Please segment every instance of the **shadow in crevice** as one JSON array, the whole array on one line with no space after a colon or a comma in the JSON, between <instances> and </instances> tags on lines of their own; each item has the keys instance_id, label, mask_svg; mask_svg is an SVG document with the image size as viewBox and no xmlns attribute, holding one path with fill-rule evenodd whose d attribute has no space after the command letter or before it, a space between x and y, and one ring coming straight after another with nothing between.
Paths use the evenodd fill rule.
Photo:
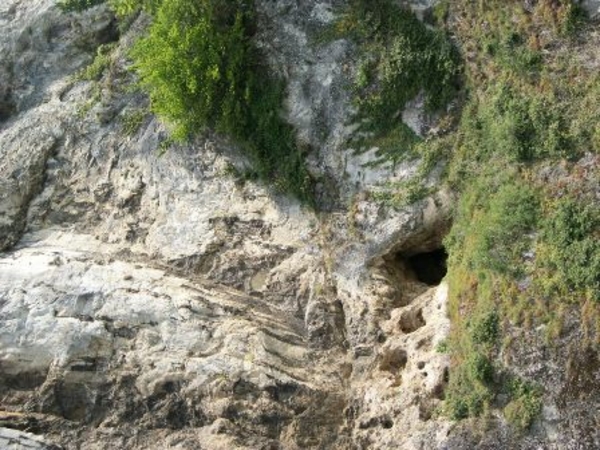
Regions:
<instances>
[{"instance_id":1,"label":"shadow in crevice","mask_svg":"<svg viewBox=\"0 0 600 450\"><path fill-rule=\"evenodd\" d=\"M426 252L413 254L405 257L400 254L399 257L404 258L406 265L412 272L417 280L430 286L436 286L440 284L447 272L447 253L443 246L434 250Z\"/></svg>"},{"instance_id":2,"label":"shadow in crevice","mask_svg":"<svg viewBox=\"0 0 600 450\"><path fill-rule=\"evenodd\" d=\"M440 242L417 250L405 249L393 251L382 257L382 263L377 269L381 275L381 279L385 280L392 294L388 295L390 299L389 308L392 309L409 305L414 300L431 288L440 285L447 272L447 254Z\"/></svg>"}]
</instances>

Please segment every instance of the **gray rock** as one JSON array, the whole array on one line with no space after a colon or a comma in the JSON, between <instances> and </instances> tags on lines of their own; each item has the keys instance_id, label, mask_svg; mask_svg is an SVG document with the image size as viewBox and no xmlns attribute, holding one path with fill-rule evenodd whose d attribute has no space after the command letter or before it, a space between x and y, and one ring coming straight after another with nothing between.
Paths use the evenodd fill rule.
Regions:
<instances>
[{"instance_id":1,"label":"gray rock","mask_svg":"<svg viewBox=\"0 0 600 450\"><path fill-rule=\"evenodd\" d=\"M61 447L48 443L33 434L7 428L0 427L0 448L7 450L60 450Z\"/></svg>"},{"instance_id":2,"label":"gray rock","mask_svg":"<svg viewBox=\"0 0 600 450\"><path fill-rule=\"evenodd\" d=\"M309 169L331 184L333 195L322 199L326 212L316 213L290 198L275 195L268 187L236 178L231 167L241 170L248 164L232 143L214 134L164 150L168 130L148 113L135 132L126 134L121 123L128 112L147 109L148 99L124 88L135 78L127 69L126 48L146 24L141 16L118 42L110 67L98 82L77 81L71 76L93 58L97 45L116 38L113 19L103 5L79 14L60 14L52 0L5 0L0 7L0 221L0 327L0 425L33 431L67 448L341 449L500 448L570 447L574 442L597 443L585 402L574 404L551 403L570 388L583 392L572 373L586 364L575 359L570 371L545 371L522 362L540 361L538 335L529 335L532 354L516 355L515 366L558 377L539 429L521 440L499 419L485 441L433 413L442 404L449 360L434 349L448 333L445 284L427 286L410 265L409 256L438 249L449 224L452 195L444 189L410 206L394 209L375 201L369 193L382 191L382 182L399 182L414 176L414 165L370 167L375 150L358 156L344 148L352 112L348 82L356 71L353 45L344 39L322 43L317 37L334 19L346 1L259 1L260 23L258 38L274 69L288 80L287 118L298 129L299 139L312 146ZM33 436L0 428L0 445L28 445ZM417 131L423 125L417 98L405 118ZM411 2L417 10L430 7L432 2ZM436 187L436 173L427 182Z\"/></svg>"}]
</instances>

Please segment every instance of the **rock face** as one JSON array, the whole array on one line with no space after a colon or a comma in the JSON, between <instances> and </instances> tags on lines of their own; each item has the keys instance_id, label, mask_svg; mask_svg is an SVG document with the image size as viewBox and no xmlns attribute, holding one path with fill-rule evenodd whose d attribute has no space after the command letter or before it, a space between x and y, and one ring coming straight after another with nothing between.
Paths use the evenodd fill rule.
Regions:
<instances>
[{"instance_id":1,"label":"rock face","mask_svg":"<svg viewBox=\"0 0 600 450\"><path fill-rule=\"evenodd\" d=\"M246 164L233 146L215 135L184 146L173 146L161 155L167 133L146 111L147 98L124 89L132 80L123 51L143 26L140 19L121 38L108 11L99 6L80 14L61 14L50 0L23 3L11 0L0 6L3 83L0 140L0 245L5 251L0 257L0 387L4 427L31 431L65 448L103 448L309 449L435 446L447 425L431 416L443 393L448 361L434 347L446 334L444 287L428 287L410 274L396 254L438 246L447 223L449 198L441 194L403 211L387 211L360 192L386 178L407 176L412 168L365 168L368 157L342 151L351 112L349 92L344 87L352 73L352 45L344 40L315 45L312 38L332 21L342 2L259 2L264 27L260 39L277 69L289 80L288 114L300 137L315 149L310 164L336 189L319 215L289 198L277 196L263 186L235 179L229 168ZM91 61L97 45L120 39L100 82L79 81L72 75ZM135 130L126 129L127 116L141 112L144 119Z\"/></svg>"},{"instance_id":2,"label":"rock face","mask_svg":"<svg viewBox=\"0 0 600 450\"><path fill-rule=\"evenodd\" d=\"M170 145L164 127L147 112L147 98L126 88L133 80L124 51L144 25L141 17L121 36L110 13L102 5L80 14L61 14L52 0L4 0L0 6L0 251L0 357L0 433L1 448L130 449L370 449L463 448L470 441L437 413L448 381L448 357L436 350L447 334L446 301L447 287L441 280L445 258L441 241L448 228L452 196L444 190L399 211L384 207L368 195L383 182L409 178L415 167L364 166L374 154L355 155L343 148L352 111L347 82L355 71L352 45L345 39L320 44L315 38L334 18L344 1L258 1L262 26L259 37L273 64L288 80L288 115L303 140L311 145L310 167L336 195L322 199L324 212L315 212L264 187L231 175L246 163L233 145L222 137L209 136L186 145ZM119 41L99 82L80 81L73 75L91 61L98 45ZM134 113L144 119L133 129L126 125ZM417 9L432 2L412 2Z\"/></svg>"},{"instance_id":3,"label":"rock face","mask_svg":"<svg viewBox=\"0 0 600 450\"><path fill-rule=\"evenodd\" d=\"M147 265L111 259L110 245L99 243L89 236L54 233L45 237L30 235L32 242L3 260L2 285L11 285L11 292L4 298L1 340L3 351L2 377L4 386L9 387L9 403L22 401L22 391L35 389L36 394L28 399L24 409L58 416L73 422L111 427L125 422L153 429L181 430L190 427L199 429L196 438L201 445L210 448L235 446L227 432L238 428L241 421L256 428L255 434L264 438L277 438L291 420L300 425L319 417L318 425L293 435L301 448L317 436L334 435L339 419L326 416L328 408L343 405L343 400L332 387L341 382L331 370L314 370L307 361L318 360L306 343L303 322L258 297L198 279L177 277ZM127 440L109 435L98 439L104 448L132 445ZM147 444L163 438L164 431L158 437L149 432Z\"/></svg>"}]
</instances>

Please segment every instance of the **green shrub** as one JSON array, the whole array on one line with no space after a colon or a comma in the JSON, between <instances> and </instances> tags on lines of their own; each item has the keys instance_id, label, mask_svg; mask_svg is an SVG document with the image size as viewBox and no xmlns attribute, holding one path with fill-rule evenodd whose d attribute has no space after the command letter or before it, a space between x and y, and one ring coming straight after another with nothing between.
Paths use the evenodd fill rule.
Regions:
<instances>
[{"instance_id":1,"label":"green shrub","mask_svg":"<svg viewBox=\"0 0 600 450\"><path fill-rule=\"evenodd\" d=\"M401 121L401 113L408 101L414 99L420 92L424 94L426 107L429 111L442 110L457 93L460 68L458 52L443 31L430 29L410 11L389 0L375 2L364 0L353 0L350 5L348 12L337 24L340 33L354 39L359 45L363 58L355 85L358 114L357 118L362 124L358 131L360 135L366 133L373 139L358 139L358 146L379 146L381 151L393 160L397 160L405 153L409 153L414 145L421 140Z\"/></svg>"},{"instance_id":2,"label":"green shrub","mask_svg":"<svg viewBox=\"0 0 600 450\"><path fill-rule=\"evenodd\" d=\"M400 121L396 126L390 129L384 134L378 133L368 138L354 138L352 142L360 147L365 146L374 147L378 147L377 158L365 165L367 166L376 166L386 161L390 160L395 163L399 162L408 158L415 157L413 150L418 143L422 142L422 139L417 136L413 130L404 123Z\"/></svg>"},{"instance_id":3,"label":"green shrub","mask_svg":"<svg viewBox=\"0 0 600 450\"><path fill-rule=\"evenodd\" d=\"M504 409L504 414L508 422L519 430L525 430L530 427L534 420L539 414L542 408L541 394L540 390L535 388L530 384L517 379L512 379L509 385L511 400Z\"/></svg>"},{"instance_id":4,"label":"green shrub","mask_svg":"<svg viewBox=\"0 0 600 450\"><path fill-rule=\"evenodd\" d=\"M485 356L480 353L476 352L471 354L466 364L468 368L470 374L470 378L479 382L488 383L492 381L493 377L493 367L488 357Z\"/></svg>"},{"instance_id":5,"label":"green shrub","mask_svg":"<svg viewBox=\"0 0 600 450\"><path fill-rule=\"evenodd\" d=\"M164 0L104 0L107 1L110 7L117 17L123 20L133 15L140 10L144 10L150 14L154 14L158 9Z\"/></svg>"},{"instance_id":6,"label":"green shrub","mask_svg":"<svg viewBox=\"0 0 600 450\"><path fill-rule=\"evenodd\" d=\"M445 340L440 341L436 346L436 352L439 353L443 354L448 353L449 349L448 341L444 339Z\"/></svg>"},{"instance_id":7,"label":"green shrub","mask_svg":"<svg viewBox=\"0 0 600 450\"><path fill-rule=\"evenodd\" d=\"M525 430L531 425L534 419L538 416L541 409L541 402L537 397L529 396L522 396L510 402L504 409L504 414L508 422L520 430Z\"/></svg>"},{"instance_id":8,"label":"green shrub","mask_svg":"<svg viewBox=\"0 0 600 450\"><path fill-rule=\"evenodd\" d=\"M173 126L173 136L181 140L210 128L231 136L252 159L256 175L262 179L272 181L277 188L291 193L306 201L311 201L311 178L305 167L303 155L296 143L294 129L280 117L284 95L284 83L271 75L263 57L252 42L255 25L253 2L238 0L170 0L148 10L155 9L154 18L147 37L140 39L131 53L143 87L149 92L153 111Z\"/></svg>"},{"instance_id":9,"label":"green shrub","mask_svg":"<svg viewBox=\"0 0 600 450\"><path fill-rule=\"evenodd\" d=\"M554 276L550 282L550 287L560 292L567 293L575 291L582 292L587 292L588 296L600 301L600 242L598 234L600 227L600 209L593 205L580 202L572 198L565 197L557 201L542 224L542 241L539 245L548 247L549 251L545 253L546 259L541 263L554 272Z\"/></svg>"},{"instance_id":10,"label":"green shrub","mask_svg":"<svg viewBox=\"0 0 600 450\"><path fill-rule=\"evenodd\" d=\"M432 13L435 24L442 24L446 22L449 16L450 8L449 0L440 0L434 4Z\"/></svg>"},{"instance_id":11,"label":"green shrub","mask_svg":"<svg viewBox=\"0 0 600 450\"><path fill-rule=\"evenodd\" d=\"M520 261L522 252L526 250L530 242L527 238L527 233L533 230L536 223L538 203L535 193L529 187L519 184L505 184L489 198L486 211L478 230L480 232L478 246L474 255L474 265L483 268L516 275L520 273L518 261ZM473 224L475 229L478 224Z\"/></svg>"},{"instance_id":12,"label":"green shrub","mask_svg":"<svg viewBox=\"0 0 600 450\"><path fill-rule=\"evenodd\" d=\"M240 95L244 91L245 60L248 50L248 37L245 32L246 24L251 18L247 14L233 10L221 23L217 23L214 1L173 0L164 2L158 11L148 35L137 43L132 53L143 86L148 89L154 111L174 124L176 135L184 138L207 127L221 126L222 119L239 105Z\"/></svg>"},{"instance_id":13,"label":"green shrub","mask_svg":"<svg viewBox=\"0 0 600 450\"><path fill-rule=\"evenodd\" d=\"M419 177L415 177L402 182L387 183L382 191L372 192L373 198L385 205L396 209L413 204L425 198L433 192L432 187L427 187Z\"/></svg>"},{"instance_id":14,"label":"green shrub","mask_svg":"<svg viewBox=\"0 0 600 450\"><path fill-rule=\"evenodd\" d=\"M446 411L453 420L458 420L466 418L479 416L490 403L493 399L492 391L478 379L467 364L457 365L451 372L449 383L446 393L445 405Z\"/></svg>"},{"instance_id":15,"label":"green shrub","mask_svg":"<svg viewBox=\"0 0 600 450\"><path fill-rule=\"evenodd\" d=\"M523 92L522 87L515 86L508 76L491 83L487 89L465 109L461 123L462 147L455 164L461 164L461 158L471 163L479 163L492 158L504 158L510 163L532 162L547 158L575 157L577 154L569 127L571 122L568 115L569 105L564 104L552 93L539 94L532 92Z\"/></svg>"},{"instance_id":16,"label":"green shrub","mask_svg":"<svg viewBox=\"0 0 600 450\"><path fill-rule=\"evenodd\" d=\"M591 205L582 204L571 198L563 198L556 202L550 216L547 219L544 224L545 236L553 245L566 250L573 245L593 237L598 228L600 217L598 209Z\"/></svg>"},{"instance_id":17,"label":"green shrub","mask_svg":"<svg viewBox=\"0 0 600 450\"><path fill-rule=\"evenodd\" d=\"M468 267L478 273L489 270L515 277L523 274L522 254L533 244L527 234L533 230L537 222L538 206L537 194L518 178L505 174L505 179L496 179L500 186L494 186L493 175L485 172L482 176L470 184L459 201L458 212L453 229L446 239L446 246L451 256L450 262L456 263L459 259ZM496 166L492 166L492 170L499 170Z\"/></svg>"},{"instance_id":18,"label":"green shrub","mask_svg":"<svg viewBox=\"0 0 600 450\"><path fill-rule=\"evenodd\" d=\"M475 321L471 328L471 334L473 342L477 344L493 344L497 339L499 332L499 317L497 311L492 311L480 318L479 320Z\"/></svg>"}]
</instances>

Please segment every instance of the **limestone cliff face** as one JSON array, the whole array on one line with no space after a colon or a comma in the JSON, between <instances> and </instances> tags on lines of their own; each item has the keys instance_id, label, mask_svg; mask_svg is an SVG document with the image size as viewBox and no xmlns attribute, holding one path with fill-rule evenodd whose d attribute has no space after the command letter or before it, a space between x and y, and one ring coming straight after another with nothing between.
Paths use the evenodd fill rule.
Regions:
<instances>
[{"instance_id":1,"label":"limestone cliff face","mask_svg":"<svg viewBox=\"0 0 600 450\"><path fill-rule=\"evenodd\" d=\"M411 168L362 168L369 159L343 150L352 105L346 86L353 72L352 46L344 39L315 46L313 37L333 20L336 2L260 2L261 40L274 65L289 81L288 111L301 139L314 146L310 169L328 179L337 194L324 196L328 213L316 213L255 183L237 181L229 168L246 164L234 147L220 137L209 137L186 146L173 146L160 155L166 131L153 117L146 116L138 129L128 133L124 125L127 115L147 106L147 98L122 88L132 81L123 51L143 24L138 21L121 37L110 14L101 6L79 14L61 14L50 0L27 2L11 0L0 6L3 93L6 105L0 132L0 244L5 251L0 260L0 354L1 426L28 431L65 448L287 448L374 448L434 446L448 425L430 417L443 392L445 357L434 350L446 329L444 287L430 288L405 274L396 255L404 249L437 246L447 221L449 199L443 194L400 212L386 212L359 192L381 180L410 173ZM119 40L109 69L98 83L78 81L72 76L90 61L98 45ZM397 277L408 277L404 286Z\"/></svg>"},{"instance_id":2,"label":"limestone cliff face","mask_svg":"<svg viewBox=\"0 0 600 450\"><path fill-rule=\"evenodd\" d=\"M258 1L262 27L258 35L273 67L288 80L287 118L297 128L299 139L311 144L310 170L321 176L323 212L317 213L256 183L239 180L231 173L247 164L232 144L220 136L207 136L188 145L170 145L165 153L166 129L148 113L134 131L126 127L128 116L147 107L147 97L126 88L133 80L124 51L143 26L142 17L121 35L111 14L102 5L80 14L62 14L51 0L4 0L0 8L0 270L0 445L7 448L124 449L370 449L463 448L465 441L452 432L454 425L437 414L448 378L448 357L435 349L448 333L445 284L424 279L412 257L437 251L449 224L452 195L444 190L399 211L383 207L367 195L383 181L401 180L413 174L414 167L366 166L373 154L355 155L344 147L352 111L348 82L355 72L352 44L344 39L322 44L314 37L333 20L343 1ZM79 81L73 75L90 61L99 44L117 42L109 67L99 82ZM417 10L429 2L414 2Z\"/></svg>"}]
</instances>

